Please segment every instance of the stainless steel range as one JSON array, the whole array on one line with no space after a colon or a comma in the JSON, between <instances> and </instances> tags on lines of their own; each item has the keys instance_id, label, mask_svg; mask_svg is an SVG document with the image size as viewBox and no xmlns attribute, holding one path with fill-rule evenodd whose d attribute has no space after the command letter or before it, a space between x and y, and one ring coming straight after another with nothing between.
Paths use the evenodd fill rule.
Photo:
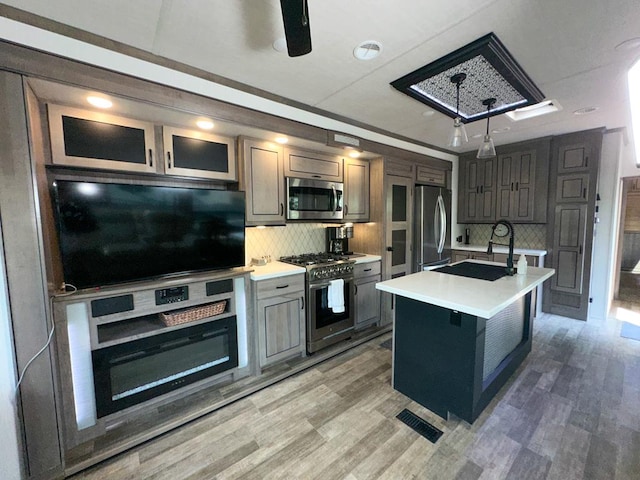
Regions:
<instances>
[{"instance_id":1,"label":"stainless steel range","mask_svg":"<svg viewBox=\"0 0 640 480\"><path fill-rule=\"evenodd\" d=\"M343 256L327 253L314 253L295 256L281 257L279 261L305 267L306 269L306 335L307 351L311 353L348 338L353 334L354 326L353 306L354 302L354 291L353 270L355 261Z\"/></svg>"}]
</instances>

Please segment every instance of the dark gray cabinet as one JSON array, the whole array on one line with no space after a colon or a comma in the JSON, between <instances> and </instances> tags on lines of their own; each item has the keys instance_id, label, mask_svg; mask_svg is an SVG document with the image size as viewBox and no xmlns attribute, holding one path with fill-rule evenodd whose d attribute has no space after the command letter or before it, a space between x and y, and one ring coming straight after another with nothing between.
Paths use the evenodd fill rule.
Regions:
<instances>
[{"instance_id":1,"label":"dark gray cabinet","mask_svg":"<svg viewBox=\"0 0 640 480\"><path fill-rule=\"evenodd\" d=\"M515 223L545 223L547 219L547 206L550 145L550 137L497 147L497 158L483 160L475 158L476 152L468 152L460 157L458 200L458 223L492 223L498 219L503 218Z\"/></svg>"},{"instance_id":2,"label":"dark gray cabinet","mask_svg":"<svg viewBox=\"0 0 640 480\"><path fill-rule=\"evenodd\" d=\"M355 305L355 329L357 330L374 324L380 320L380 291L375 288L375 284L381 281L381 261L364 263L354 265Z\"/></svg>"},{"instance_id":3,"label":"dark gray cabinet","mask_svg":"<svg viewBox=\"0 0 640 480\"><path fill-rule=\"evenodd\" d=\"M597 191L596 190L599 161L603 133L601 129L597 129L554 137L552 143L552 155L549 182L551 196L548 207L549 224L554 227L547 230L548 265L557 272L550 282L545 283L545 292L543 298L543 311L578 319L586 320L588 315L593 241L593 229Z\"/></svg>"},{"instance_id":4,"label":"dark gray cabinet","mask_svg":"<svg viewBox=\"0 0 640 480\"><path fill-rule=\"evenodd\" d=\"M458 223L491 223L495 221L496 169L496 159L475 159L475 152L471 152L460 157L458 204Z\"/></svg>"}]
</instances>

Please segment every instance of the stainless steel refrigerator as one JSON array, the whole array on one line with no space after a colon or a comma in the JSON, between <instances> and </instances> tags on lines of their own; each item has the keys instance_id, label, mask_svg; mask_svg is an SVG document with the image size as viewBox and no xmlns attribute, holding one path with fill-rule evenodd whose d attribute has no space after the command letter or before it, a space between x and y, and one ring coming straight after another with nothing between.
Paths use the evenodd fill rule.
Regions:
<instances>
[{"instance_id":1,"label":"stainless steel refrigerator","mask_svg":"<svg viewBox=\"0 0 640 480\"><path fill-rule=\"evenodd\" d=\"M442 187L426 186L416 186L415 193L414 229L413 272L429 269L435 266L451 263L451 191Z\"/></svg>"}]
</instances>

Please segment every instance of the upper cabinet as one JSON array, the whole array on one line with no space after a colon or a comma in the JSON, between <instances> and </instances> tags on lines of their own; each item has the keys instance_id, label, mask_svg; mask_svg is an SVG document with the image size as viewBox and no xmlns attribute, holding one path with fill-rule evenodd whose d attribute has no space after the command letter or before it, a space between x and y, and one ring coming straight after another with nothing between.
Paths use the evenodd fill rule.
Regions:
<instances>
[{"instance_id":1,"label":"upper cabinet","mask_svg":"<svg viewBox=\"0 0 640 480\"><path fill-rule=\"evenodd\" d=\"M53 164L61 165L133 172L158 173L180 176L196 177L226 181L237 181L235 143L234 139L192 130L163 126L162 145L163 153L157 155L155 129L153 123L97 112L49 104L48 109Z\"/></svg>"},{"instance_id":2,"label":"upper cabinet","mask_svg":"<svg viewBox=\"0 0 640 480\"><path fill-rule=\"evenodd\" d=\"M514 223L545 223L547 214L548 175L550 138L497 147L497 157L485 160L477 159L474 151L460 156L458 221L462 223L491 223L498 219L506 219Z\"/></svg>"},{"instance_id":3,"label":"upper cabinet","mask_svg":"<svg viewBox=\"0 0 640 480\"><path fill-rule=\"evenodd\" d=\"M350 222L369 221L369 202L370 182L369 173L370 169L369 165L369 161L349 158L344 160L344 221Z\"/></svg>"},{"instance_id":4,"label":"upper cabinet","mask_svg":"<svg viewBox=\"0 0 640 480\"><path fill-rule=\"evenodd\" d=\"M432 166L422 165L416 165L416 183L421 184L425 184L446 187L447 183L446 180L446 170L438 168Z\"/></svg>"},{"instance_id":5,"label":"upper cabinet","mask_svg":"<svg viewBox=\"0 0 640 480\"><path fill-rule=\"evenodd\" d=\"M273 225L285 225L285 201L283 159L283 149L279 145L266 141L242 138L239 143L240 157L240 167L242 171L240 178L240 189L245 191L246 205L246 226Z\"/></svg>"},{"instance_id":6,"label":"upper cabinet","mask_svg":"<svg viewBox=\"0 0 640 480\"><path fill-rule=\"evenodd\" d=\"M459 183L458 196L459 200L458 213L458 222L463 223L492 223L495 219L495 185L496 159L477 159L474 152L460 156Z\"/></svg>"},{"instance_id":7,"label":"upper cabinet","mask_svg":"<svg viewBox=\"0 0 640 480\"><path fill-rule=\"evenodd\" d=\"M343 156L330 155L317 152L293 148L287 148L284 150L285 162L285 176L290 177L316 179L341 182L343 181Z\"/></svg>"},{"instance_id":8,"label":"upper cabinet","mask_svg":"<svg viewBox=\"0 0 640 480\"><path fill-rule=\"evenodd\" d=\"M225 137L192 130L169 127L164 126L163 131L164 157L165 173L172 175L178 175L214 179L228 181L237 181L235 157L235 143L233 138Z\"/></svg>"},{"instance_id":9,"label":"upper cabinet","mask_svg":"<svg viewBox=\"0 0 640 480\"><path fill-rule=\"evenodd\" d=\"M48 110L53 163L61 165L155 173L157 161L154 157L155 145L154 128L153 124L98 112L87 111L74 108L49 105Z\"/></svg>"}]
</instances>

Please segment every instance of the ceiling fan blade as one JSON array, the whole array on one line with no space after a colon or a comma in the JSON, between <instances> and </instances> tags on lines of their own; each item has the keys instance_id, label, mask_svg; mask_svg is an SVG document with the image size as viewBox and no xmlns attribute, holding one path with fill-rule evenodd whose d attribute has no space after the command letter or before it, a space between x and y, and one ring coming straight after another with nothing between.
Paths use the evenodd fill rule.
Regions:
<instances>
[{"instance_id":1,"label":"ceiling fan blade","mask_svg":"<svg viewBox=\"0 0 640 480\"><path fill-rule=\"evenodd\" d=\"M301 56L311 52L311 36L307 0L280 0L285 32L288 54L291 57Z\"/></svg>"}]
</instances>

